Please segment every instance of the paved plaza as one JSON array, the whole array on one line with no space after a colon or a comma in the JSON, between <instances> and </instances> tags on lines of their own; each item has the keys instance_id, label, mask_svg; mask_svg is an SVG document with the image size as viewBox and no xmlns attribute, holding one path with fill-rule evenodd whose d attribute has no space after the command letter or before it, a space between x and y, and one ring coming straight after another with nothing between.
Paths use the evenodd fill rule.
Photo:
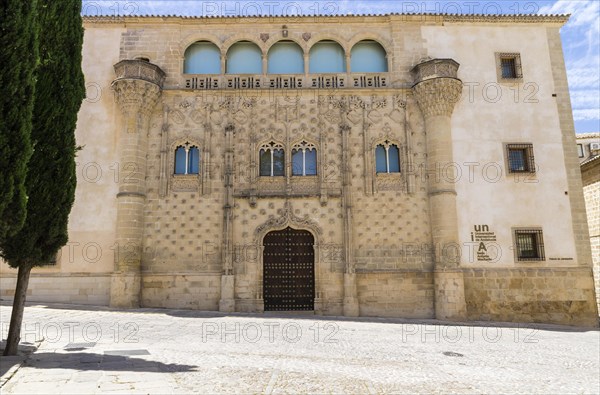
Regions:
<instances>
[{"instance_id":1,"label":"paved plaza","mask_svg":"<svg viewBox=\"0 0 600 395\"><path fill-rule=\"evenodd\" d=\"M432 320L358 319L313 316L229 314L180 310L148 309L117 311L102 307L30 304L26 309L22 334L23 356L1 359L1 394L34 393L137 393L141 394L160 393L350 393L355 394L404 393L479 393L596 394L600 392L600 332L596 329L544 325L492 324L487 323L451 324ZM0 308L3 339L7 333L11 307L5 303Z\"/></svg>"}]
</instances>

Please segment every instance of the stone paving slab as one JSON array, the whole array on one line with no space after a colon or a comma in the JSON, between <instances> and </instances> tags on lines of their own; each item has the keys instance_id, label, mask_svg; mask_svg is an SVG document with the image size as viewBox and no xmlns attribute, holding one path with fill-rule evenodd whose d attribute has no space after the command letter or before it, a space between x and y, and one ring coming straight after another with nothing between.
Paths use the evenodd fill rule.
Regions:
<instances>
[{"instance_id":1,"label":"stone paving slab","mask_svg":"<svg viewBox=\"0 0 600 395\"><path fill-rule=\"evenodd\" d=\"M551 325L530 325L502 323L448 323L432 320L409 320L277 315L227 314L194 311L151 309L117 311L102 307L36 304L26 307L22 339L39 345L10 376L4 374L0 380L2 394L47 393L109 394L113 393L154 394L172 393L273 394L320 393L374 394L395 393L444 393L477 394L481 393L600 394L600 333L597 328L579 328ZM8 330L10 306L2 304L0 311L3 338ZM2 366L16 362L11 359L2 357Z\"/></svg>"}]
</instances>

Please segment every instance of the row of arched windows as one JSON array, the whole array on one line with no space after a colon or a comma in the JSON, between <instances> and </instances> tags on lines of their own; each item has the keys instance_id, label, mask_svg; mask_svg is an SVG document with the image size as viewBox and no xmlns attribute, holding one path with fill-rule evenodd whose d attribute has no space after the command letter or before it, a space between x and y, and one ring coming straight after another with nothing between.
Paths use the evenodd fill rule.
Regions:
<instances>
[{"instance_id":1,"label":"row of arched windows","mask_svg":"<svg viewBox=\"0 0 600 395\"><path fill-rule=\"evenodd\" d=\"M259 152L259 175L270 177L285 176L285 154L284 145L272 141L261 146ZM314 144L303 141L292 146L292 176L312 176L317 175L317 152ZM191 174L199 174L200 160L200 152L198 146L187 144L176 147L175 152L174 174L178 175ZM398 146L387 141L377 145L375 151L376 173L400 173L400 158Z\"/></svg>"},{"instance_id":2,"label":"row of arched windows","mask_svg":"<svg viewBox=\"0 0 600 395\"><path fill-rule=\"evenodd\" d=\"M296 42L288 40L278 42L271 46L267 54L267 74L305 74L304 51ZM316 43L309 49L309 73L341 73L347 70L345 51L340 44L331 40L324 40ZM184 73L189 74L221 74L221 51L216 45L208 41L200 41L189 46L185 52ZM262 51L257 45L249 41L239 41L229 48L226 55L225 74L262 74ZM366 73L387 72L388 68L386 51L380 44L372 40L364 40L357 43L352 47L350 57L350 68L352 72Z\"/></svg>"},{"instance_id":3,"label":"row of arched windows","mask_svg":"<svg viewBox=\"0 0 600 395\"><path fill-rule=\"evenodd\" d=\"M285 159L284 148L281 143L270 142L261 146L259 153L259 176L285 176ZM316 148L313 144L303 141L293 146L292 151L292 176L312 176L317 175L317 161Z\"/></svg>"}]
</instances>

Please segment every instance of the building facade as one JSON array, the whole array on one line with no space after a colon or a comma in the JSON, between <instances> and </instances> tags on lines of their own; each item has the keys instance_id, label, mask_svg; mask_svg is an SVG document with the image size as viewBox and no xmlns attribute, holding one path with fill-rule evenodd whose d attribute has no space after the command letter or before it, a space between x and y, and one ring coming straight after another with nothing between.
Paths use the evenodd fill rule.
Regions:
<instances>
[{"instance_id":1,"label":"building facade","mask_svg":"<svg viewBox=\"0 0 600 395\"><path fill-rule=\"evenodd\" d=\"M369 316L559 323L577 325L598 325L592 262L567 81L559 31L567 16L386 15L382 16L185 18L181 17L85 17L84 66L89 95L79 114L77 137L84 149L79 154L76 202L70 217L70 239L54 265L33 270L28 300L97 304L127 308L141 306L248 312L305 310L324 315ZM14 272L2 265L2 298L9 298L14 289Z\"/></svg>"},{"instance_id":2,"label":"building facade","mask_svg":"<svg viewBox=\"0 0 600 395\"><path fill-rule=\"evenodd\" d=\"M580 161L584 193L589 229L590 242L592 250L592 257L596 291L597 302L600 309L600 133L585 133L583 134L577 134L577 150Z\"/></svg>"}]
</instances>

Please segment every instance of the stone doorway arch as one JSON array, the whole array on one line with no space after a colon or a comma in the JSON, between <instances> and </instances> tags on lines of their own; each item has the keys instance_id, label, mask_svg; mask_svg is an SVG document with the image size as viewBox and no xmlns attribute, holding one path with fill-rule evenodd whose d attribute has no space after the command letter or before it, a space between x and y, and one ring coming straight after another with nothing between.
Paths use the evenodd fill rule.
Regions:
<instances>
[{"instance_id":1,"label":"stone doorway arch","mask_svg":"<svg viewBox=\"0 0 600 395\"><path fill-rule=\"evenodd\" d=\"M255 229L253 242L258 252L258 265L256 265L256 277L258 280L255 284L255 294L258 302L257 311L264 311L264 293L263 289L264 281L264 238L268 233L285 229L289 227L310 232L314 239L313 249L314 253L315 298L314 302L316 315L322 310L322 296L321 275L320 273L323 269L320 262L320 244L322 241L323 232L319 224L307 215L301 217L294 214L294 210L290 201L286 200L284 206L279 212L279 216L270 218Z\"/></svg>"}]
</instances>

